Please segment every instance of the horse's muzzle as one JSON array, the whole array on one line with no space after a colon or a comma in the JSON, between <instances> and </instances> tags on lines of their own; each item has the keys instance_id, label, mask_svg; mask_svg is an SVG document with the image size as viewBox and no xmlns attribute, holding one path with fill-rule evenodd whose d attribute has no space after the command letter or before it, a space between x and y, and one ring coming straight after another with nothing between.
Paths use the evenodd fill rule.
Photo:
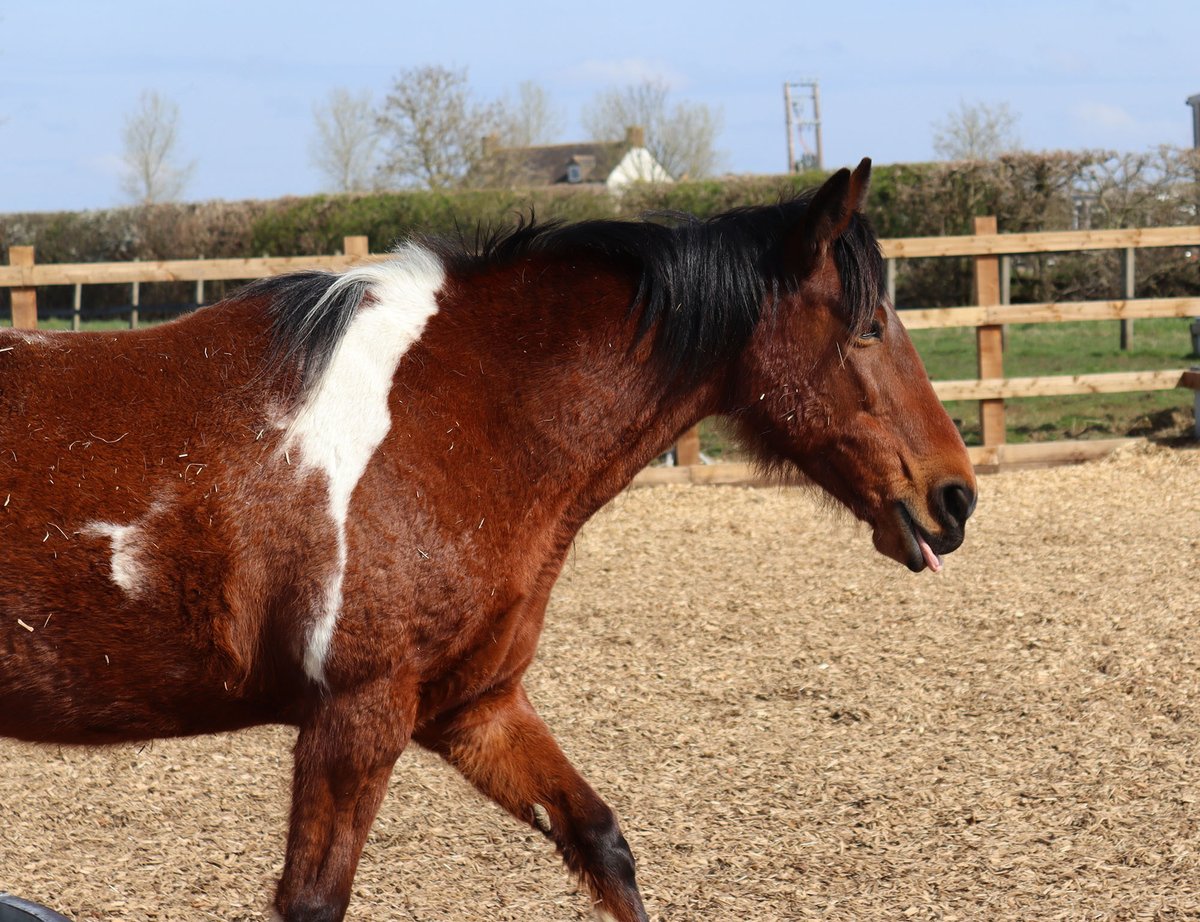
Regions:
<instances>
[{"instance_id":1,"label":"horse's muzzle","mask_svg":"<svg viewBox=\"0 0 1200 922\"><path fill-rule=\"evenodd\" d=\"M930 507L945 530L959 534L959 540L955 547L961 544L961 538L966 522L975 510L977 501L977 495L972 487L958 480L952 480L938 486L931 492Z\"/></svg>"},{"instance_id":2,"label":"horse's muzzle","mask_svg":"<svg viewBox=\"0 0 1200 922\"><path fill-rule=\"evenodd\" d=\"M900 535L900 555L893 555L915 573L928 568L938 572L941 568L941 557L959 548L965 538L965 523L976 507L976 494L972 487L957 479L940 484L931 490L928 500L928 511L938 527L936 531L926 528L905 501L897 501L895 505L895 522Z\"/></svg>"}]
</instances>

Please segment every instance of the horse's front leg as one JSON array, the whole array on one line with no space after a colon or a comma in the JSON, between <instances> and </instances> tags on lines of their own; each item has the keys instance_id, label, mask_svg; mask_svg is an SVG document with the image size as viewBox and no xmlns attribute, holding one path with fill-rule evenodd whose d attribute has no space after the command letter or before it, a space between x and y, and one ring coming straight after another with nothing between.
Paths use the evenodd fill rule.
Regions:
<instances>
[{"instance_id":1,"label":"horse's front leg","mask_svg":"<svg viewBox=\"0 0 1200 922\"><path fill-rule=\"evenodd\" d=\"M634 859L612 811L573 768L529 702L519 682L502 692L492 693L428 727L421 727L413 737L421 744L441 754L484 794L553 841L572 871L577 873L591 892L598 917L623 922L646 922L647 918L636 883Z\"/></svg>"},{"instance_id":2,"label":"horse's front leg","mask_svg":"<svg viewBox=\"0 0 1200 922\"><path fill-rule=\"evenodd\" d=\"M391 771L411 735L416 696L396 683L379 681L347 693L327 692L300 730L294 753L293 798L285 866L276 892L275 909L284 922L340 922L345 915L360 854L387 787Z\"/></svg>"}]
</instances>

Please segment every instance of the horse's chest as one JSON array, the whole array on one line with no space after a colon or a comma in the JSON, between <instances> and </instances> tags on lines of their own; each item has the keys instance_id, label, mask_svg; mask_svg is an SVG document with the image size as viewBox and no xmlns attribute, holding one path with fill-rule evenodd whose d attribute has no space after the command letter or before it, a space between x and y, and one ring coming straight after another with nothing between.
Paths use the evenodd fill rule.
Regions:
<instances>
[{"instance_id":1,"label":"horse's chest","mask_svg":"<svg viewBox=\"0 0 1200 922\"><path fill-rule=\"evenodd\" d=\"M504 554L480 538L478 527L469 530L413 527L416 517L406 525L396 525L388 535L375 531L370 545L362 529L352 527L343 591L343 607L333 641L334 661L373 662L375 671L401 674L423 687L432 708L471 696L473 689L492 684L497 677L523 669L532 656L542 624L548 586L544 591L539 577L546 564L536 556Z\"/></svg>"}]
</instances>

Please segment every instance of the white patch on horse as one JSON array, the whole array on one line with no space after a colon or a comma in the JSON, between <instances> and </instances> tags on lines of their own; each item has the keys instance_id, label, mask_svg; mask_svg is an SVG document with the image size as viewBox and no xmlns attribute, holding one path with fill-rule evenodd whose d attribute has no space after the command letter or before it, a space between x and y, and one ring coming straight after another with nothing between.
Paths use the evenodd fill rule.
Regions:
<instances>
[{"instance_id":1,"label":"white patch on horse","mask_svg":"<svg viewBox=\"0 0 1200 922\"><path fill-rule=\"evenodd\" d=\"M316 469L326 474L330 514L336 530L337 552L336 567L326 583L325 594L309 631L303 661L304 670L315 682L324 682L324 669L342 604L342 587L347 556L345 528L351 497L370 460L392 425L388 402L393 379L402 356L421 335L429 318L438 311L436 296L446 280L443 262L424 247L406 244L387 262L356 267L339 277L325 297L332 297L345 286L366 282L369 299L358 311L326 370L290 424L279 453L288 463L297 463L303 473Z\"/></svg>"},{"instance_id":2,"label":"white patch on horse","mask_svg":"<svg viewBox=\"0 0 1200 922\"><path fill-rule=\"evenodd\" d=\"M110 580L131 598L137 598L143 586L143 568L138 560L141 549L142 527L135 525L121 525L105 522L94 522L84 526L80 533L86 536L108 538L111 542Z\"/></svg>"}]
</instances>

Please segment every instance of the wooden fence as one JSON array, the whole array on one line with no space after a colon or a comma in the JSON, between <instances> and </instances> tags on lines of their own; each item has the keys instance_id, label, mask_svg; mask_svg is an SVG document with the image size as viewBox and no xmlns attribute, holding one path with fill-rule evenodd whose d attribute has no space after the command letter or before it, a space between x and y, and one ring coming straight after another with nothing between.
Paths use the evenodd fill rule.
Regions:
<instances>
[{"instance_id":1,"label":"wooden fence","mask_svg":"<svg viewBox=\"0 0 1200 922\"><path fill-rule=\"evenodd\" d=\"M957 256L974 258L973 305L901 311L902 320L909 329L968 327L976 329L978 378L933 383L942 400L979 400L983 445L970 447L973 462L982 467L1068 462L1102 456L1128 440L1114 439L1007 445L1005 426L1005 398L1159 390L1191 385L1196 377L1185 369L1034 377L1004 377L1004 323L1055 323L1073 321L1121 320L1123 342L1130 334L1133 319L1200 316L1200 298L1135 298L1133 279L1135 252L1139 248L1200 246L1200 226L1008 234L997 234L995 217L976 217L974 235L881 240L888 267L889 288L894 296L895 265L902 259ZM366 236L345 237L342 255L325 256L37 265L31 247L10 247L8 266L0 266L0 286L12 289L13 326L31 328L37 325L36 287L73 284L78 305L83 284L131 284L135 308L139 283L195 281L198 304L203 302L203 283L218 280L245 280L306 268L339 269L365 259L384 258L369 256ZM1007 305L1008 262L1013 255L1091 250L1123 250L1125 274L1123 297L1116 300ZM747 479L744 466L700 465L699 435L693 429L677 445L678 469L654 475L658 481L727 482Z\"/></svg>"},{"instance_id":2,"label":"wooden fence","mask_svg":"<svg viewBox=\"0 0 1200 922\"><path fill-rule=\"evenodd\" d=\"M1138 248L1200 246L1200 226L1018 234L997 234L995 217L977 217L973 236L883 240L884 252L891 267L896 259L955 255L974 257L973 306L901 311L901 318L908 329L972 327L976 329L978 379L934 382L935 391L942 400L979 400L983 444L969 449L977 466L1048 462L1059 463L1102 456L1129 439L1070 441L1007 445L1004 398L1163 390L1184 386L1185 369L1031 377L1004 377L1004 323L1055 323L1075 321L1121 320L1123 346L1131 339L1133 319L1200 316L1200 298L1136 298L1134 284L1135 253ZM1011 305L1007 303L1007 262L1013 255L1115 249L1123 252L1124 297L1105 301L1059 302Z\"/></svg>"}]
</instances>

